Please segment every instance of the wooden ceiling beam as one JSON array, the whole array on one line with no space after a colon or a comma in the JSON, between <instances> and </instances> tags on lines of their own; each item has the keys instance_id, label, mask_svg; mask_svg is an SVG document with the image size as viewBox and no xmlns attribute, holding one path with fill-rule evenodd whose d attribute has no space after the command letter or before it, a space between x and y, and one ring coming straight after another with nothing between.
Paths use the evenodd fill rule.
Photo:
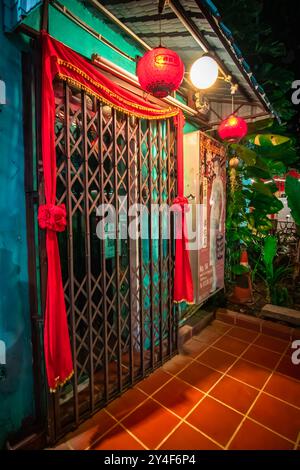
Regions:
<instances>
[{"instance_id":1,"label":"wooden ceiling beam","mask_svg":"<svg viewBox=\"0 0 300 470\"><path fill-rule=\"evenodd\" d=\"M166 2L166 0L159 0L158 9L158 13L161 15L164 9Z\"/></svg>"},{"instance_id":2,"label":"wooden ceiling beam","mask_svg":"<svg viewBox=\"0 0 300 470\"><path fill-rule=\"evenodd\" d=\"M161 18L161 21L168 20L176 19L177 18L176 14L172 12L167 12L169 13L162 13L161 15L158 13L150 15L134 16L128 16L119 18L120 21L128 23L132 23L143 22L143 23L159 21ZM204 15L200 12L198 13L193 13L193 17L197 19L203 19Z\"/></svg>"}]
</instances>

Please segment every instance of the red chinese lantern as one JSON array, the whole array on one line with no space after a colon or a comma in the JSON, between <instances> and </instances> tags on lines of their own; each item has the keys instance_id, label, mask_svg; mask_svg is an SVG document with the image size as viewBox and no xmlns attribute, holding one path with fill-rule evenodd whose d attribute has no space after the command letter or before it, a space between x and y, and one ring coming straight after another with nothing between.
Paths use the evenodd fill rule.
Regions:
<instances>
[{"instance_id":1,"label":"red chinese lantern","mask_svg":"<svg viewBox=\"0 0 300 470\"><path fill-rule=\"evenodd\" d=\"M218 130L218 133L221 139L231 143L236 142L246 136L248 128L246 121L240 117L233 115L231 115L220 123Z\"/></svg>"},{"instance_id":2,"label":"red chinese lantern","mask_svg":"<svg viewBox=\"0 0 300 470\"><path fill-rule=\"evenodd\" d=\"M178 54L171 50L163 47L158 47L147 52L144 56L140 58L137 64L137 76L142 89L153 94L155 96L159 98L165 97L173 91L178 89L183 79L184 73L184 65Z\"/></svg>"}]
</instances>

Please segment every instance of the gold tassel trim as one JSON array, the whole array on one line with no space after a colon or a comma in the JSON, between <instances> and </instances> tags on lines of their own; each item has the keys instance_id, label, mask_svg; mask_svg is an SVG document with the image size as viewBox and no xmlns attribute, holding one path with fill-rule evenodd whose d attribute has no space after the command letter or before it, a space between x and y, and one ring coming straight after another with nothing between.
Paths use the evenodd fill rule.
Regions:
<instances>
[{"instance_id":1,"label":"gold tassel trim","mask_svg":"<svg viewBox=\"0 0 300 470\"><path fill-rule=\"evenodd\" d=\"M58 64L63 65L69 69L74 71L83 77L95 86L103 90L111 96L128 105L141 110L141 111L145 111L158 113L159 117L149 117L135 115L138 117L142 117L148 119L162 119L167 116L169 117L177 115L179 111L176 109L170 107L165 109L152 109L145 106L140 105L125 99L116 94L100 83L94 80L87 74L77 67L70 63L61 59L57 58ZM99 97L99 100L101 95L96 94L90 90L91 93ZM69 77L69 79L79 83L76 79ZM123 110L121 112L127 112L122 108L118 108ZM111 104L111 106L117 108L115 105ZM59 73L60 76L64 74ZM82 87L86 86L81 84ZM103 97L100 98L104 101ZM134 115L134 113L130 113ZM163 114L163 116L159 115ZM109 101L106 102L109 103Z\"/></svg>"},{"instance_id":2,"label":"gold tassel trim","mask_svg":"<svg viewBox=\"0 0 300 470\"><path fill-rule=\"evenodd\" d=\"M130 116L133 115L138 118L150 120L158 120L165 119L176 116L178 113L177 109L172 112L159 116L151 116L145 115L141 113L136 113L132 111L129 111L121 107L116 105L100 95L96 93L88 87L75 79L69 77L63 74L59 73L56 76L60 79L67 82L71 85L76 86L76 87L85 91L89 94L95 97L101 101L117 110Z\"/></svg>"},{"instance_id":3,"label":"gold tassel trim","mask_svg":"<svg viewBox=\"0 0 300 470\"><path fill-rule=\"evenodd\" d=\"M58 389L59 388L65 385L65 383L69 381L72 377L74 373L73 369L72 371L67 378L62 381L59 380L59 377L55 379L57 382L55 388L50 388L50 393L56 393Z\"/></svg>"}]
</instances>

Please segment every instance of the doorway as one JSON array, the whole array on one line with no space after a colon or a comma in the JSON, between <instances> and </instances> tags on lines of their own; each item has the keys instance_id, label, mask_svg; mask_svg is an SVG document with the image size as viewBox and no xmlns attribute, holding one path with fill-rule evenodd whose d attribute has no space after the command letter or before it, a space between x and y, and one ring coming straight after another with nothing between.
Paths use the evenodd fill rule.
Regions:
<instances>
[{"instance_id":1,"label":"doorway","mask_svg":"<svg viewBox=\"0 0 300 470\"><path fill-rule=\"evenodd\" d=\"M150 210L152 204L171 205L176 195L176 134L172 119L164 120L144 120L118 111L101 102L97 98L58 79L54 84L56 110L57 204L65 204L67 209L67 230L58 234L62 273L75 375L58 393L48 395L48 432L52 443L165 362L177 352L177 316L173 302L174 252L173 223L168 212ZM38 204L44 203L42 165L37 152L38 167ZM41 299L43 304L46 265L41 261ZM141 203L144 209L134 218L127 209ZM43 234L39 234L38 260L44 258ZM143 235L134 239L128 236L128 228ZM115 218L106 222L109 208L113 209Z\"/></svg>"}]
</instances>

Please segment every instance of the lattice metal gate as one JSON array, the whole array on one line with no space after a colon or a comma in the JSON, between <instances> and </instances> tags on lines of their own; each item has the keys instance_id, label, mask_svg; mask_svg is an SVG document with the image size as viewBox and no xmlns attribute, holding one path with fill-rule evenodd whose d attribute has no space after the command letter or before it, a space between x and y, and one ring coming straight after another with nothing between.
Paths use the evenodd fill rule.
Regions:
<instances>
[{"instance_id":1,"label":"lattice metal gate","mask_svg":"<svg viewBox=\"0 0 300 470\"><path fill-rule=\"evenodd\" d=\"M64 287L75 372L73 380L52 398L51 427L52 439L56 439L160 365L176 352L177 322L172 301L174 260L173 224L165 211L155 210L150 217L150 204L170 204L176 195L175 134L172 121L141 120L114 110L85 93L59 81L55 85L56 107L57 191L57 204L66 203L68 218L67 231L58 234ZM115 223L98 224L103 220L97 207L102 204L111 204L116 210ZM137 203L145 205L147 211L136 212L138 219L128 214L127 208ZM140 231L144 238L130 239L126 228L130 225L134 232ZM108 238L98 238L100 226ZM117 237L120 232L127 234L122 240Z\"/></svg>"}]
</instances>

